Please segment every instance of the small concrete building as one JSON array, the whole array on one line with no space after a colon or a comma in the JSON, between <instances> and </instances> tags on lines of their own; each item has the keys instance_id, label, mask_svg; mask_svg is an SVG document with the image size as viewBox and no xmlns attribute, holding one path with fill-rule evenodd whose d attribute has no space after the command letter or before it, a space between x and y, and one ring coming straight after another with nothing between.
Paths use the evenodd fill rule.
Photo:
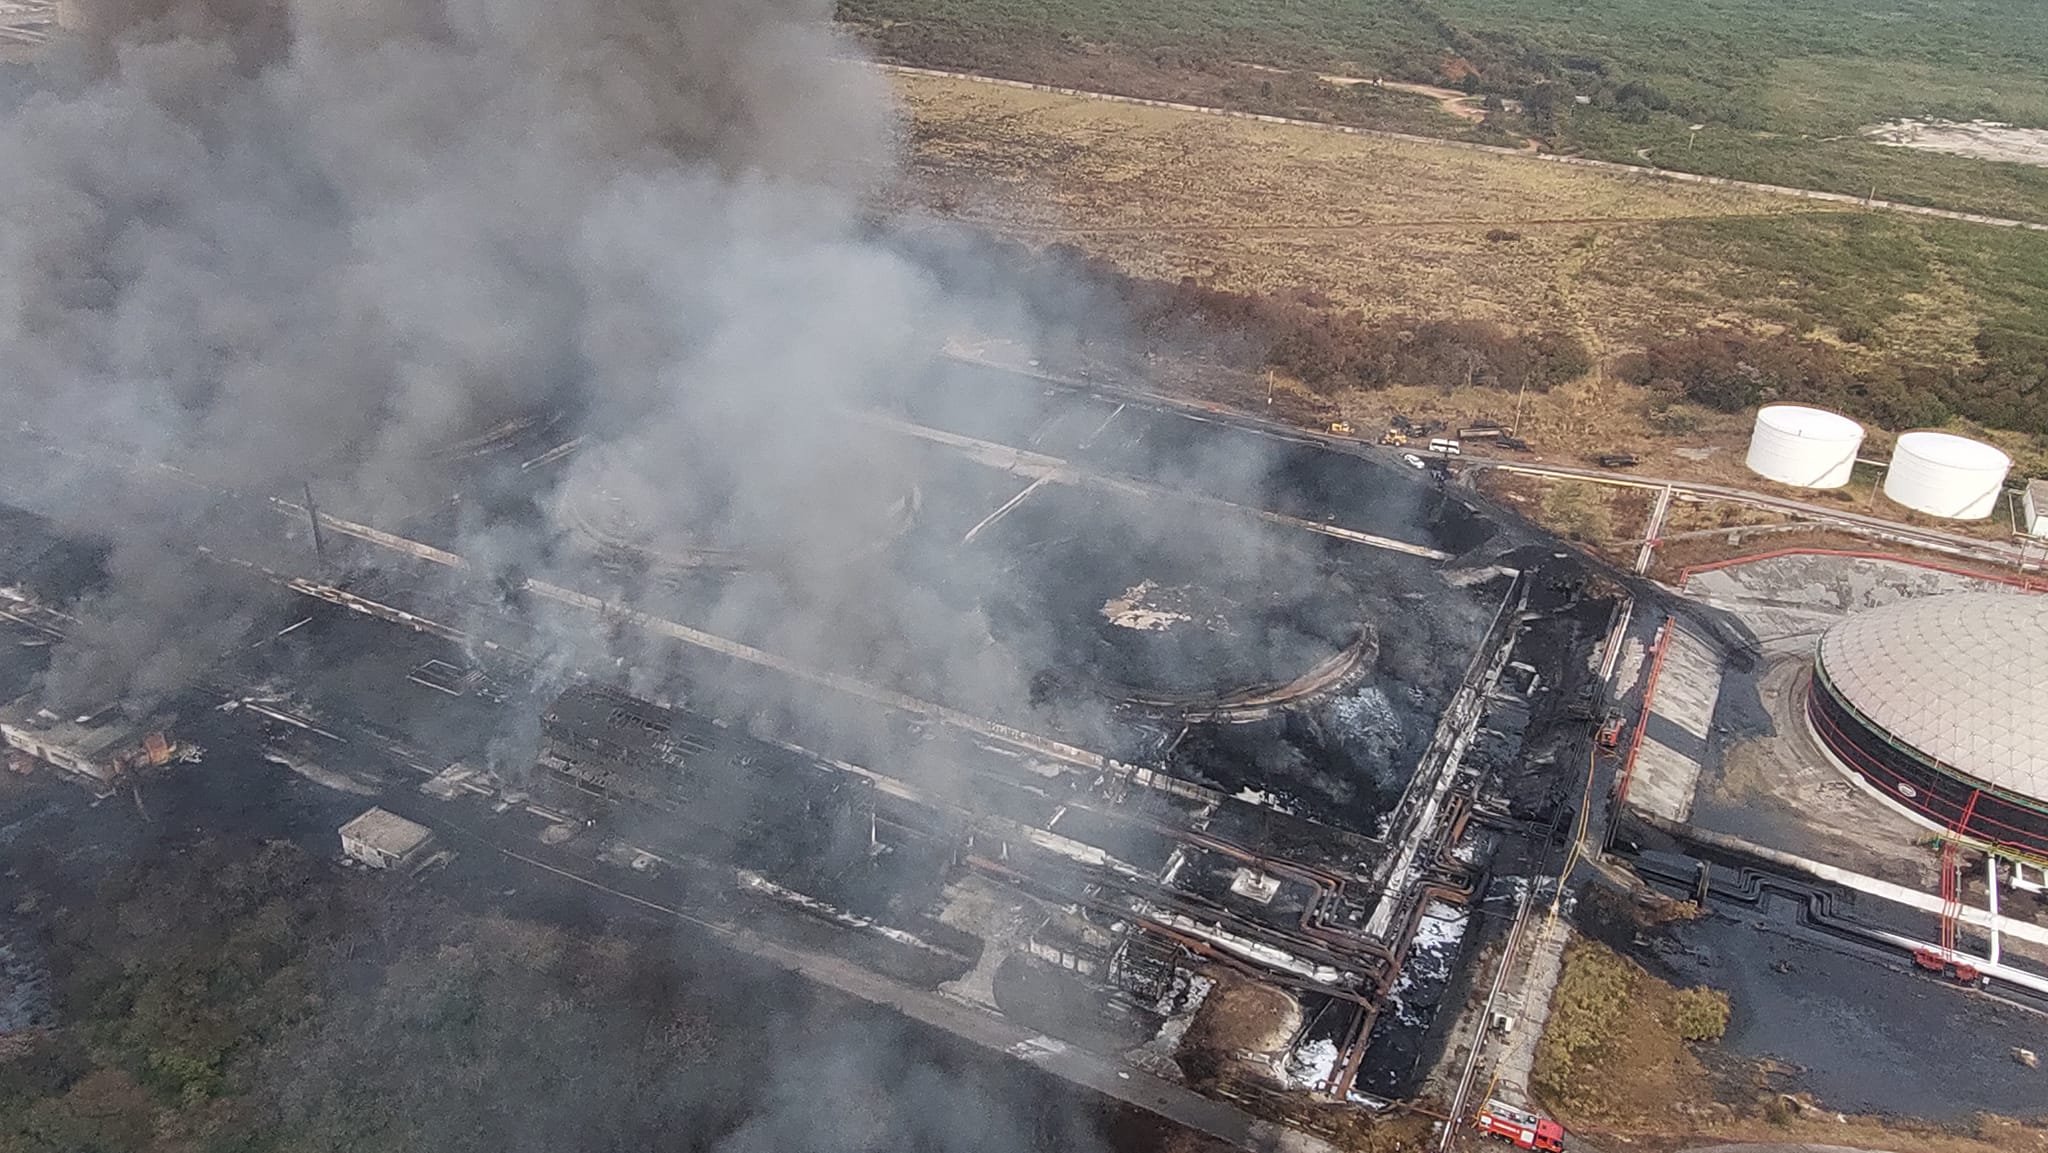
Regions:
<instances>
[{"instance_id":1,"label":"small concrete building","mask_svg":"<svg viewBox=\"0 0 2048 1153\"><path fill-rule=\"evenodd\" d=\"M419 861L432 843L433 835L430 829L381 808L372 807L341 827L339 831L343 853L350 858L376 869L402 868Z\"/></svg>"},{"instance_id":2,"label":"small concrete building","mask_svg":"<svg viewBox=\"0 0 2048 1153\"><path fill-rule=\"evenodd\" d=\"M2031 535L2038 537L2048 537L2048 479L2036 479L2029 482L2024 491L2023 506L2025 529Z\"/></svg>"},{"instance_id":3,"label":"small concrete building","mask_svg":"<svg viewBox=\"0 0 2048 1153\"><path fill-rule=\"evenodd\" d=\"M116 706L104 707L87 714L66 717L45 706L40 695L32 692L0 708L0 744L17 754L106 785L131 768L167 765L180 751L166 734L173 719L166 715L137 715Z\"/></svg>"}]
</instances>

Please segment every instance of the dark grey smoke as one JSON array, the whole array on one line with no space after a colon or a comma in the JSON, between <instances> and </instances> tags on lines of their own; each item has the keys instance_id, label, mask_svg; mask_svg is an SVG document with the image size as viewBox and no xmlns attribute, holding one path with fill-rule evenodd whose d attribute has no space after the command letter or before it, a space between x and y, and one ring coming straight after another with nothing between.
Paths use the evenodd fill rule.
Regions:
<instances>
[{"instance_id":1,"label":"dark grey smoke","mask_svg":"<svg viewBox=\"0 0 2048 1153\"><path fill-rule=\"evenodd\" d=\"M535 573L589 588L588 550L572 546L594 509L645 551L741 550L760 576L690 589L694 619L810 663L970 704L1020 702L1054 642L1012 632L997 644L978 600L945 592L1023 578L984 555L885 556L886 510L916 499L917 461L846 415L924 372L950 333L1066 339L1082 316L1100 332L1110 302L1061 276L1021 285L981 248L879 208L902 174L888 88L832 30L829 0L354 0L275 5L258 0L81 0L79 23L97 31L57 53L40 88L0 114L0 368L9 413L65 441L117 446L146 480L106 497L102 464L61 456L42 463L39 507L115 541L111 584L84 607L86 640L59 654L47 690L66 703L180 686L237 637L250 609L182 561L218 490L293 495L310 479L327 510L393 528L444 514L460 522L457 547L489 573ZM540 414L586 434L586 449L559 468L556 491L499 502L454 479L447 449L503 422ZM566 620L554 637L563 665L631 663L586 620ZM1252 580L1290 570L1250 531L1206 546ZM1172 462L1190 478L1257 477L1268 462L1242 449L1201 458Z\"/></svg>"},{"instance_id":2,"label":"dark grey smoke","mask_svg":"<svg viewBox=\"0 0 2048 1153\"><path fill-rule=\"evenodd\" d=\"M946 337L961 330L1032 342L1104 327L1102 296L1064 298L1065 284L1016 284L973 246L881 208L901 173L889 92L830 27L831 0L212 0L84 1L95 38L67 46L0 111L0 412L80 450L39 458L6 479L63 522L112 541L107 584L77 608L84 621L53 663L45 691L67 706L185 686L244 632L256 611L192 554L224 507L217 492L294 496L310 480L326 510L382 526L452 521L451 542L488 578L529 573L610 596L649 593L647 576L607 570L601 538L616 533L638 553L740 560L742 577L682 576L657 589L706 628L838 672L1015 720L1034 698L1034 674L1072 659L1073 642L1034 630L1032 607L1060 604L1085 623L1132 579L1049 591L1016 586L1072 580L1075 566L1025 563L1046 542L1081 540L1073 555L1139 557L1182 580L1264 590L1314 579L1269 533L1203 512L1109 516L1099 496L1063 491L1015 518L1025 542L962 550L958 533L881 549L931 472L913 452L853 417L929 369ZM899 1095L885 1112L907 1148L1009 1148L986 1133L1016 1128L997 1095L957 1092L943 1073L838 1036L809 1043L772 1094L775 1106L719 1146L730 1151L834 1147L819 1102ZM874 710L723 675L721 686L747 708L832 737L832 752L913 777L912 758L943 758ZM519 418L583 434L587 443L539 491L477 489L450 449ZM619 673L644 693L667 695L675 654L586 618L534 606L550 669ZM1162 470L1181 481L1253 483L1271 464L1256 448L1188 449ZM1100 707L1068 696L1045 727L1085 738ZM580 1129L572 1101L524 1142ZM126 479L108 482L108 451L127 458ZM530 711L505 727L530 739Z\"/></svg>"},{"instance_id":3,"label":"dark grey smoke","mask_svg":"<svg viewBox=\"0 0 2048 1153\"><path fill-rule=\"evenodd\" d=\"M820 663L1022 696L1022 677L992 650L974 612L904 587L872 547L873 513L911 489L911 469L839 411L926 364L950 327L1004 317L1000 294L955 295L876 227L871 196L898 176L892 109L882 78L858 65L830 26L831 0L310 0L101 3L81 13L94 36L60 48L33 89L0 111L0 388L6 415L72 447L8 478L66 524L112 541L106 584L75 608L83 620L51 666L44 692L63 707L185 686L246 629L255 611L192 555L220 508L214 492L293 495L310 479L328 510L392 526L438 514L455 483L445 449L511 418L561 412L591 443L563 474L560 497L505 514L467 492L457 546L486 569L586 578L579 558L558 556L572 496L599 488L648 549L741 541L771 575L719 593L709 623ZM887 1098L920 1148L984 1148L1002 1101L951 1091L947 1074L840 1041L805 1053L806 1068L729 1149L823 1147L834 1124L816 1094ZM596 669L640 654L582 621L561 621L554 661ZM551 1121L574 1144L589 1128L573 1106ZM128 460L125 480L106 481L109 448Z\"/></svg>"},{"instance_id":4,"label":"dark grey smoke","mask_svg":"<svg viewBox=\"0 0 2048 1153\"><path fill-rule=\"evenodd\" d=\"M429 462L434 449L520 412L575 405L645 478L633 497L653 501L645 520L718 479L739 531L828 532L841 521L811 495L860 489L863 453L817 415L873 375L899 371L927 341L936 312L919 270L863 238L864 196L895 172L890 105L881 79L847 60L823 0L534 4L377 0L343 3L84 3L84 21L108 41L65 46L47 84L0 119L0 357L9 413L66 439L121 444L139 466L172 465L201 487L280 493L311 475L334 506L377 522L395 521L447 497ZM115 583L96 607L95 657L60 660L52 684L60 693L165 685L226 630L191 631L190 592L155 576L204 503L167 478L158 508L86 500L87 476L58 459L49 463L43 503L118 540ZM511 559L538 546L483 526L475 547Z\"/></svg>"}]
</instances>

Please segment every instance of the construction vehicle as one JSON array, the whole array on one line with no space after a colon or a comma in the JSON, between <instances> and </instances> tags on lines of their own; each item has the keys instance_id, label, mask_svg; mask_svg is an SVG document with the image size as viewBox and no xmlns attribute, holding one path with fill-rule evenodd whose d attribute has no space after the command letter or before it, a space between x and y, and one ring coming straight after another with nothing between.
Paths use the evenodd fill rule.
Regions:
<instances>
[{"instance_id":1,"label":"construction vehicle","mask_svg":"<svg viewBox=\"0 0 2048 1153\"><path fill-rule=\"evenodd\" d=\"M1603 468L1628 468L1639 464L1639 457L1632 453L1611 453L1602 455L1597 458L1598 465Z\"/></svg>"},{"instance_id":2,"label":"construction vehicle","mask_svg":"<svg viewBox=\"0 0 2048 1153\"><path fill-rule=\"evenodd\" d=\"M1405 447L1409 444L1410 438L1406 433L1390 429L1379 438L1378 443L1383 446L1396 447Z\"/></svg>"},{"instance_id":3,"label":"construction vehicle","mask_svg":"<svg viewBox=\"0 0 2048 1153\"><path fill-rule=\"evenodd\" d=\"M1444 431L1447 425L1441 420L1415 420L1398 413L1392 415L1390 422L1394 430L1411 437L1416 438L1433 436Z\"/></svg>"},{"instance_id":4,"label":"construction vehicle","mask_svg":"<svg viewBox=\"0 0 2048 1153\"><path fill-rule=\"evenodd\" d=\"M1564 1153L1563 1128L1555 1121L1497 1100L1490 1100L1474 1119L1474 1126L1484 1134L1508 1142L1518 1149L1537 1150L1547 1153Z\"/></svg>"},{"instance_id":5,"label":"construction vehicle","mask_svg":"<svg viewBox=\"0 0 2048 1153\"><path fill-rule=\"evenodd\" d=\"M1328 426L1328 430L1331 435L1347 437L1353 435L1353 426L1347 421L1335 421Z\"/></svg>"}]
</instances>

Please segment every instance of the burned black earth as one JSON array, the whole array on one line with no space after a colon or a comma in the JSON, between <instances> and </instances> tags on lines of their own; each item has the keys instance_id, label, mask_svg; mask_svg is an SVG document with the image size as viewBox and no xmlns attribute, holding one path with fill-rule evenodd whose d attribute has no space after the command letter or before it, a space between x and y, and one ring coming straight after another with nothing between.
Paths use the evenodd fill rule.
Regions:
<instances>
[{"instance_id":1,"label":"burned black earth","mask_svg":"<svg viewBox=\"0 0 2048 1153\"><path fill-rule=\"evenodd\" d=\"M1327 688L1360 664L1369 664L1376 642L1365 598L1327 557L1274 529L1226 538L1203 531L1198 511L1151 507L1111 494L1063 489L1019 509L979 542L1009 579L985 602L998 638L1037 637L1052 623L1051 649L1039 655L1041 682L1081 684L1116 701L1168 711L1286 696L1290 684L1303 680L1295 696Z\"/></svg>"},{"instance_id":2,"label":"burned black earth","mask_svg":"<svg viewBox=\"0 0 2048 1153\"><path fill-rule=\"evenodd\" d=\"M1278 1014L1252 1033L1273 1047L1259 1093L1406 1093L1432 1058L1438 1006L1462 956L1453 907L1484 886L1483 857L1449 852L1467 833L1474 782L1461 776L1450 731L1474 721L1519 627L1529 584L1485 548L1496 534L1480 508L1410 469L1167 410L971 374L920 387L958 390L959 431L902 422L869 431L889 465L871 485L880 519L817 534L799 520L754 553L741 516L715 502L662 538L611 512L603 457L582 457L575 427L545 422L476 449L455 502L400 525L421 542L380 536L337 497L317 549L302 508L224 498L200 546L208 579L275 598L246 637L217 657L185 710L225 750L224 726L258 738L267 770L337 795L333 817L374 803L467 844L464 873L541 871L689 918L737 926L927 994L1017 1011L1023 1025L1084 1047L1105 1037L1150 1046L1167 1063L1212 979L1226 975ZM520 564L452 563L436 550L470 547L465 520L484 499L544 522L579 491L590 517ZM1175 1080L1216 1074L1237 1059L1191 1051ZM1577 633L1531 661L1585 663ZM698 561L657 576L666 552ZM748 564L702 563L744 550ZM294 834L318 842L322 817Z\"/></svg>"},{"instance_id":3,"label":"burned black earth","mask_svg":"<svg viewBox=\"0 0 2048 1153\"><path fill-rule=\"evenodd\" d=\"M596 449L580 459L554 499L558 515L596 562L619 569L670 573L698 569L736 569L775 565L781 533L763 531L759 510L747 508L731 478L708 471L691 474L687 484L665 479L658 493L645 491L647 481L628 455ZM866 553L884 550L913 524L922 498L916 483L852 467L829 481L834 491L863 497L849 502L826 530L794 541L781 541L781 545ZM651 522L634 510L666 504L672 515Z\"/></svg>"}]
</instances>

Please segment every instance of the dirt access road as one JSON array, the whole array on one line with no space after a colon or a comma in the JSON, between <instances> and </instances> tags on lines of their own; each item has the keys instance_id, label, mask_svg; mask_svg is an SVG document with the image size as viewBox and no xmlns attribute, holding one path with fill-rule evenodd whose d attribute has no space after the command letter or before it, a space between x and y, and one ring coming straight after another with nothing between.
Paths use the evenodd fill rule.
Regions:
<instances>
[{"instance_id":1,"label":"dirt access road","mask_svg":"<svg viewBox=\"0 0 2048 1153\"><path fill-rule=\"evenodd\" d=\"M1483 122L1487 116L1483 98L1457 90L1424 84L1335 74L1318 74L1316 79L1340 87L1368 86L1420 96L1437 102L1442 110L1453 117L1475 124ZM1285 69L1239 61L1239 66L1255 71L1286 75ZM1535 141L1529 141L1530 151L1536 148ZM1512 106L1519 102L1507 102Z\"/></svg>"}]
</instances>

